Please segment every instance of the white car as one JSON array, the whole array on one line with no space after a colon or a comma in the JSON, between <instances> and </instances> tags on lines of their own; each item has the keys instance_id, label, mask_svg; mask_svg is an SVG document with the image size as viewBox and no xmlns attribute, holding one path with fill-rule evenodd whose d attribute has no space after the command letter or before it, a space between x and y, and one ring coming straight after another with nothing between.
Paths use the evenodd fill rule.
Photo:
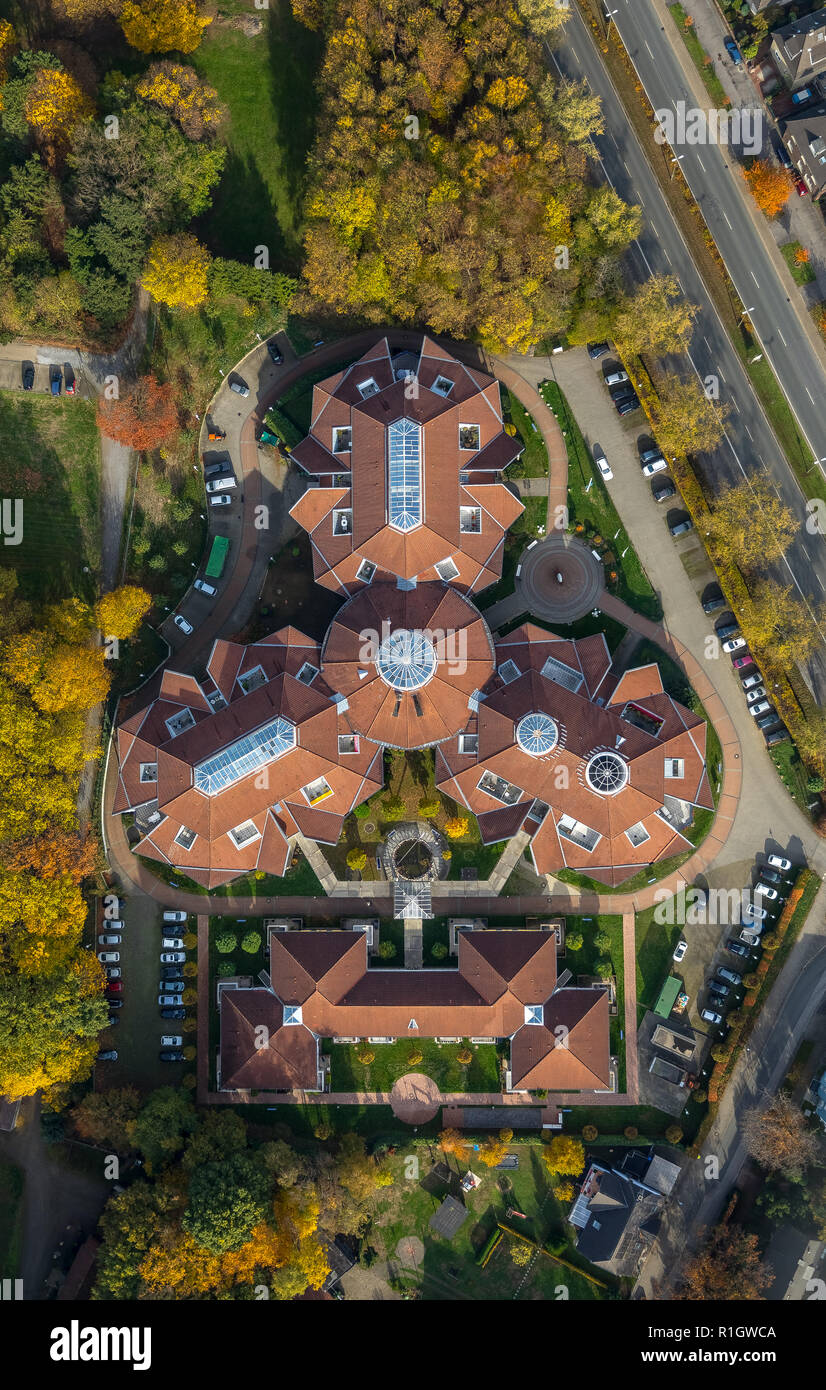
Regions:
<instances>
[{"instance_id":1,"label":"white car","mask_svg":"<svg viewBox=\"0 0 826 1390\"><path fill-rule=\"evenodd\" d=\"M217 592L217 588L201 578L194 580L194 588L199 591L204 593L210 596L214 596Z\"/></svg>"},{"instance_id":2,"label":"white car","mask_svg":"<svg viewBox=\"0 0 826 1390\"><path fill-rule=\"evenodd\" d=\"M617 369L603 376L606 386L614 386L629 381L629 374L623 369Z\"/></svg>"},{"instance_id":3,"label":"white car","mask_svg":"<svg viewBox=\"0 0 826 1390\"><path fill-rule=\"evenodd\" d=\"M193 626L181 614L177 614L173 619L174 625L180 629L186 636L193 632Z\"/></svg>"},{"instance_id":4,"label":"white car","mask_svg":"<svg viewBox=\"0 0 826 1390\"><path fill-rule=\"evenodd\" d=\"M222 493L217 495L211 495L209 498L210 505L215 506L229 506L232 502L232 498L225 493Z\"/></svg>"},{"instance_id":5,"label":"white car","mask_svg":"<svg viewBox=\"0 0 826 1390\"><path fill-rule=\"evenodd\" d=\"M769 866L781 872L788 872L792 867L792 862L787 858L776 855L768 855L767 862Z\"/></svg>"},{"instance_id":6,"label":"white car","mask_svg":"<svg viewBox=\"0 0 826 1390\"><path fill-rule=\"evenodd\" d=\"M599 449L594 449L594 461L604 479L609 480L613 479L613 473L603 452Z\"/></svg>"},{"instance_id":7,"label":"white car","mask_svg":"<svg viewBox=\"0 0 826 1390\"><path fill-rule=\"evenodd\" d=\"M650 477L659 472L667 469L667 463L665 459L661 457L653 460L646 463L642 464L642 472L644 477Z\"/></svg>"},{"instance_id":8,"label":"white car","mask_svg":"<svg viewBox=\"0 0 826 1390\"><path fill-rule=\"evenodd\" d=\"M179 1047L183 1045L183 1035L162 1035L160 1039L160 1046L166 1048Z\"/></svg>"},{"instance_id":9,"label":"white car","mask_svg":"<svg viewBox=\"0 0 826 1390\"><path fill-rule=\"evenodd\" d=\"M186 959L186 953L183 951L169 951L160 953L160 963L167 965L178 964L183 963Z\"/></svg>"},{"instance_id":10,"label":"white car","mask_svg":"<svg viewBox=\"0 0 826 1390\"><path fill-rule=\"evenodd\" d=\"M677 945L672 957L673 961L677 963L681 962L687 952L688 944L684 938L681 938Z\"/></svg>"},{"instance_id":11,"label":"white car","mask_svg":"<svg viewBox=\"0 0 826 1390\"><path fill-rule=\"evenodd\" d=\"M705 1021L718 1026L722 1025L724 1016L708 1008L702 1011L701 1018Z\"/></svg>"},{"instance_id":12,"label":"white car","mask_svg":"<svg viewBox=\"0 0 826 1390\"><path fill-rule=\"evenodd\" d=\"M753 926L753 924L764 921L767 916L767 910L758 904L751 903L744 908L742 914L742 920L743 924Z\"/></svg>"},{"instance_id":13,"label":"white car","mask_svg":"<svg viewBox=\"0 0 826 1390\"><path fill-rule=\"evenodd\" d=\"M748 710L751 716L756 717L769 713L772 709L771 703L763 698L749 705Z\"/></svg>"},{"instance_id":14,"label":"white car","mask_svg":"<svg viewBox=\"0 0 826 1390\"><path fill-rule=\"evenodd\" d=\"M230 389L237 394L243 397L247 397L249 394L249 388L245 381L240 377L230 381Z\"/></svg>"},{"instance_id":15,"label":"white car","mask_svg":"<svg viewBox=\"0 0 826 1390\"><path fill-rule=\"evenodd\" d=\"M175 993L166 993L158 995L158 1005L162 1007L177 1007L182 1006L183 1002L182 992Z\"/></svg>"},{"instance_id":16,"label":"white car","mask_svg":"<svg viewBox=\"0 0 826 1390\"><path fill-rule=\"evenodd\" d=\"M775 901L779 899L779 894L777 889L769 885L762 882L758 882L754 889L755 896L760 896L764 897L770 901Z\"/></svg>"},{"instance_id":17,"label":"white car","mask_svg":"<svg viewBox=\"0 0 826 1390\"><path fill-rule=\"evenodd\" d=\"M747 691L746 695L747 703L751 704L758 700L763 698L766 694L765 686L760 684Z\"/></svg>"},{"instance_id":18,"label":"white car","mask_svg":"<svg viewBox=\"0 0 826 1390\"><path fill-rule=\"evenodd\" d=\"M161 948L164 950L184 950L184 945L183 938L178 936L163 936L161 942Z\"/></svg>"},{"instance_id":19,"label":"white car","mask_svg":"<svg viewBox=\"0 0 826 1390\"><path fill-rule=\"evenodd\" d=\"M98 936L98 944L101 946L119 946L122 942L122 938L120 934L104 934Z\"/></svg>"},{"instance_id":20,"label":"white car","mask_svg":"<svg viewBox=\"0 0 826 1390\"><path fill-rule=\"evenodd\" d=\"M746 691L750 690L762 683L763 678L760 672L755 672L745 678L742 682L743 689Z\"/></svg>"},{"instance_id":21,"label":"white car","mask_svg":"<svg viewBox=\"0 0 826 1390\"><path fill-rule=\"evenodd\" d=\"M119 952L107 951L105 952L98 952L98 958L101 963L106 964L115 964L119 962L120 958Z\"/></svg>"},{"instance_id":22,"label":"white car","mask_svg":"<svg viewBox=\"0 0 826 1390\"><path fill-rule=\"evenodd\" d=\"M737 635L730 638L722 643L722 650L727 653L732 653L746 647L747 643L745 637Z\"/></svg>"},{"instance_id":23,"label":"white car","mask_svg":"<svg viewBox=\"0 0 826 1390\"><path fill-rule=\"evenodd\" d=\"M180 910L167 910L163 912L163 921L173 923L187 922L187 913Z\"/></svg>"}]
</instances>

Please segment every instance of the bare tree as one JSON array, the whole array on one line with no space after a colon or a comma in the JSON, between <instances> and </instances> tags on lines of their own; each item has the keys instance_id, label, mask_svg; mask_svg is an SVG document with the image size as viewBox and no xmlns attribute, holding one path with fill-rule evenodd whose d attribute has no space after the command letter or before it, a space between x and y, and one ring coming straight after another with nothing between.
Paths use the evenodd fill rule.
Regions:
<instances>
[{"instance_id":1,"label":"bare tree","mask_svg":"<svg viewBox=\"0 0 826 1390\"><path fill-rule=\"evenodd\" d=\"M778 1092L774 1097L767 1093L763 1103L754 1107L745 1114L740 1127L742 1138L750 1155L768 1172L777 1172L794 1179L799 1178L805 1169L817 1162L821 1152L817 1137L809 1128L799 1107L785 1092Z\"/></svg>"}]
</instances>

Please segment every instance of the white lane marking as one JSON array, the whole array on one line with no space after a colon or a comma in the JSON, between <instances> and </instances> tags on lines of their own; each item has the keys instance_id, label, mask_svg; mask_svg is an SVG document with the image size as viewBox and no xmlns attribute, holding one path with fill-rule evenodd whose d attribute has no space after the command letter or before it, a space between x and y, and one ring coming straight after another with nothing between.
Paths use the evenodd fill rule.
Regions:
<instances>
[{"instance_id":1,"label":"white lane marking","mask_svg":"<svg viewBox=\"0 0 826 1390\"><path fill-rule=\"evenodd\" d=\"M699 155L697 157L698 162L700 166L704 173L705 171L705 167Z\"/></svg>"},{"instance_id":2,"label":"white lane marking","mask_svg":"<svg viewBox=\"0 0 826 1390\"><path fill-rule=\"evenodd\" d=\"M654 59L654 55L647 41L645 41L645 46L652 60Z\"/></svg>"},{"instance_id":3,"label":"white lane marking","mask_svg":"<svg viewBox=\"0 0 826 1390\"><path fill-rule=\"evenodd\" d=\"M750 271L751 276L754 281L755 285L759 288L759 283L756 278L753 271Z\"/></svg>"},{"instance_id":4,"label":"white lane marking","mask_svg":"<svg viewBox=\"0 0 826 1390\"><path fill-rule=\"evenodd\" d=\"M781 331L778 327L778 335L783 343L784 347L789 347Z\"/></svg>"},{"instance_id":5,"label":"white lane marking","mask_svg":"<svg viewBox=\"0 0 826 1390\"><path fill-rule=\"evenodd\" d=\"M753 436L751 431L748 426L749 425L744 425L744 427L749 436L753 443Z\"/></svg>"},{"instance_id":6,"label":"white lane marking","mask_svg":"<svg viewBox=\"0 0 826 1390\"><path fill-rule=\"evenodd\" d=\"M732 225L726 213L723 211L723 216L729 228L732 229Z\"/></svg>"},{"instance_id":7,"label":"white lane marking","mask_svg":"<svg viewBox=\"0 0 826 1390\"><path fill-rule=\"evenodd\" d=\"M814 398L811 393L808 387L805 387L806 393L813 405L815 403Z\"/></svg>"}]
</instances>

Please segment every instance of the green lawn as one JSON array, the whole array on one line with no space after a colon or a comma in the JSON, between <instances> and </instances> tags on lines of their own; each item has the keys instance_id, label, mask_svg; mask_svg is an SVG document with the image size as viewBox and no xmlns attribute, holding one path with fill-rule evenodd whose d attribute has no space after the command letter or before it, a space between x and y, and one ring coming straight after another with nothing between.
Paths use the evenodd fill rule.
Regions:
<instances>
[{"instance_id":1,"label":"green lawn","mask_svg":"<svg viewBox=\"0 0 826 1390\"><path fill-rule=\"evenodd\" d=\"M607 576L616 571L617 580L613 588L617 595L637 611L652 619L659 619L662 615L662 606L634 549L599 472L595 468L579 427L563 394L555 382L545 381L539 386L542 398L557 417L565 436L569 462L568 481L569 524L573 529L580 525L582 539L601 551Z\"/></svg>"},{"instance_id":2,"label":"green lawn","mask_svg":"<svg viewBox=\"0 0 826 1390\"><path fill-rule=\"evenodd\" d=\"M770 756L776 767L781 780L795 801L805 813L809 815L809 803L816 798L814 793L809 792L807 784L808 778L807 770L801 759L796 746L790 740L769 749Z\"/></svg>"},{"instance_id":3,"label":"green lawn","mask_svg":"<svg viewBox=\"0 0 826 1390\"><path fill-rule=\"evenodd\" d=\"M523 478L548 478L548 461L547 450L541 432L537 429L532 417L516 396L500 383L504 422L513 424L523 445L524 451L520 458L509 467L505 476L510 479Z\"/></svg>"},{"instance_id":4,"label":"green lawn","mask_svg":"<svg viewBox=\"0 0 826 1390\"><path fill-rule=\"evenodd\" d=\"M610 1042L612 1054L620 1057L620 1089L624 1091L625 1063L625 1045L620 1036L625 1026L623 933L621 915L604 915L596 917L570 916L566 917L566 933L568 937L576 931L583 935L583 946L577 951L567 950L563 965L572 971L575 976L596 974L596 962L605 954L611 961L615 977L617 994L617 1015L610 1018ZM596 947L595 936L604 931L610 938L610 944L604 952Z\"/></svg>"},{"instance_id":5,"label":"green lawn","mask_svg":"<svg viewBox=\"0 0 826 1390\"><path fill-rule=\"evenodd\" d=\"M0 392L0 434L4 443L0 455L0 494L5 499L22 499L22 542L3 546L3 564L17 570L22 595L35 601L54 601L77 595L89 601L96 596L101 554L100 478L101 469L99 443L93 403L80 399L5 392Z\"/></svg>"},{"instance_id":6,"label":"green lawn","mask_svg":"<svg viewBox=\"0 0 826 1390\"><path fill-rule=\"evenodd\" d=\"M443 1093L464 1091L479 1092L499 1092L502 1088L498 1048L493 1044L472 1045L473 1059L467 1066L457 1061L457 1053L462 1050L460 1044L438 1044L434 1039L405 1039L389 1044L376 1043L367 1045L375 1055L375 1060L367 1066L358 1060L355 1045L324 1041L323 1050L331 1056L330 1088L332 1092L369 1091L389 1091L396 1080L410 1072L420 1072L432 1078ZM414 1050L422 1053L422 1060L413 1064L409 1059Z\"/></svg>"},{"instance_id":7,"label":"green lawn","mask_svg":"<svg viewBox=\"0 0 826 1390\"><path fill-rule=\"evenodd\" d=\"M655 905L636 914L636 942L637 964L636 973L638 1012L640 1019L644 1012L654 1007L666 976L670 973L674 949L684 930L679 923L661 925L654 920Z\"/></svg>"},{"instance_id":8,"label":"green lawn","mask_svg":"<svg viewBox=\"0 0 826 1390\"><path fill-rule=\"evenodd\" d=\"M228 155L211 210L200 220L199 231L213 253L251 264L258 246L267 246L272 268L296 270L300 260L303 185L306 156L313 140L316 104L315 77L322 49L322 37L293 20L288 0L272 0L271 7L245 10L263 19L263 33L252 38L217 21L206 30L203 41L191 60L200 75L215 88L230 113L226 130Z\"/></svg>"},{"instance_id":9,"label":"green lawn","mask_svg":"<svg viewBox=\"0 0 826 1390\"><path fill-rule=\"evenodd\" d=\"M790 241L780 246L781 253L796 284L801 286L813 282L816 278L815 273L809 261L799 262L796 258L797 253L804 249L799 241Z\"/></svg>"},{"instance_id":10,"label":"green lawn","mask_svg":"<svg viewBox=\"0 0 826 1390\"><path fill-rule=\"evenodd\" d=\"M505 536L502 571L502 578L479 594L477 605L483 611L514 591L515 571L520 558L530 541L539 536L541 526L543 535L547 520L547 497L527 497L522 499L524 510L513 524Z\"/></svg>"},{"instance_id":11,"label":"green lawn","mask_svg":"<svg viewBox=\"0 0 826 1390\"><path fill-rule=\"evenodd\" d=\"M18 1166L4 1159L0 1159L0 1278L13 1278L18 1277L22 1237L22 1206L24 1186L24 1173Z\"/></svg>"}]
</instances>

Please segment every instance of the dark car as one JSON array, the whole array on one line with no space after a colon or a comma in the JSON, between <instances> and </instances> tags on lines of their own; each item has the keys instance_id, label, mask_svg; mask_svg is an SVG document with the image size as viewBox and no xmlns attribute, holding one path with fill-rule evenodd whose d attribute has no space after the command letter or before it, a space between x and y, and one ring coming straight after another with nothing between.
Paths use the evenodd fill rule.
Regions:
<instances>
[{"instance_id":1,"label":"dark car","mask_svg":"<svg viewBox=\"0 0 826 1390\"><path fill-rule=\"evenodd\" d=\"M22 390L29 391L33 390L35 377L35 372L34 365L30 362L24 362L22 365Z\"/></svg>"},{"instance_id":2,"label":"dark car","mask_svg":"<svg viewBox=\"0 0 826 1390\"><path fill-rule=\"evenodd\" d=\"M160 1009L160 1016L165 1019L172 1020L183 1020L186 1016L186 1007L165 1007Z\"/></svg>"},{"instance_id":3,"label":"dark car","mask_svg":"<svg viewBox=\"0 0 826 1390\"><path fill-rule=\"evenodd\" d=\"M113 999L107 997L106 1002L110 1009L119 1009L123 1007L123 999Z\"/></svg>"},{"instance_id":4,"label":"dark car","mask_svg":"<svg viewBox=\"0 0 826 1390\"><path fill-rule=\"evenodd\" d=\"M183 1051L179 1049L161 1049L159 1053L159 1057L161 1061L170 1063L181 1062L185 1061Z\"/></svg>"},{"instance_id":5,"label":"dark car","mask_svg":"<svg viewBox=\"0 0 826 1390\"><path fill-rule=\"evenodd\" d=\"M118 1061L118 1052L115 1050L106 1050L98 1053L97 1061Z\"/></svg>"},{"instance_id":6,"label":"dark car","mask_svg":"<svg viewBox=\"0 0 826 1390\"><path fill-rule=\"evenodd\" d=\"M783 883L783 879L780 873L773 869L765 866L759 866L759 880L778 886Z\"/></svg>"},{"instance_id":7,"label":"dark car","mask_svg":"<svg viewBox=\"0 0 826 1390\"><path fill-rule=\"evenodd\" d=\"M693 530L693 523L689 517L669 525L669 530L672 537L677 537L687 533Z\"/></svg>"},{"instance_id":8,"label":"dark car","mask_svg":"<svg viewBox=\"0 0 826 1390\"><path fill-rule=\"evenodd\" d=\"M181 977L181 966L178 962L177 964L165 964L161 966L160 971L161 977L167 979Z\"/></svg>"},{"instance_id":9,"label":"dark car","mask_svg":"<svg viewBox=\"0 0 826 1390\"><path fill-rule=\"evenodd\" d=\"M716 635L719 640L725 640L740 632L740 628L739 623L735 620L722 623L717 626L715 630Z\"/></svg>"},{"instance_id":10,"label":"dark car","mask_svg":"<svg viewBox=\"0 0 826 1390\"><path fill-rule=\"evenodd\" d=\"M592 342L587 344L587 350L589 357L593 360L597 360L609 351L609 343L605 341L600 342Z\"/></svg>"},{"instance_id":11,"label":"dark car","mask_svg":"<svg viewBox=\"0 0 826 1390\"><path fill-rule=\"evenodd\" d=\"M772 747L789 740L790 736L785 726L781 726L766 735L766 743L767 747Z\"/></svg>"},{"instance_id":12,"label":"dark car","mask_svg":"<svg viewBox=\"0 0 826 1390\"><path fill-rule=\"evenodd\" d=\"M62 371L59 366L52 366L50 369L50 389L53 396L61 396L63 380Z\"/></svg>"},{"instance_id":13,"label":"dark car","mask_svg":"<svg viewBox=\"0 0 826 1390\"><path fill-rule=\"evenodd\" d=\"M223 457L211 462L204 464L204 473L205 479L211 480L211 479L229 475L234 473L232 462L228 454Z\"/></svg>"},{"instance_id":14,"label":"dark car","mask_svg":"<svg viewBox=\"0 0 826 1390\"><path fill-rule=\"evenodd\" d=\"M780 136L776 134L772 136L772 145L775 153L779 161L784 167L788 169L792 168L792 161L784 144Z\"/></svg>"},{"instance_id":15,"label":"dark car","mask_svg":"<svg viewBox=\"0 0 826 1390\"><path fill-rule=\"evenodd\" d=\"M724 596L719 588L714 588L703 601L702 606L705 613L709 614L714 612L724 606L725 602Z\"/></svg>"},{"instance_id":16,"label":"dark car","mask_svg":"<svg viewBox=\"0 0 826 1390\"><path fill-rule=\"evenodd\" d=\"M726 942L726 950L739 957L746 958L750 955L750 952L744 944L730 937Z\"/></svg>"},{"instance_id":17,"label":"dark car","mask_svg":"<svg viewBox=\"0 0 826 1390\"><path fill-rule=\"evenodd\" d=\"M619 415L624 416L631 413L639 408L640 402L635 392L631 396L614 397L614 403Z\"/></svg>"},{"instance_id":18,"label":"dark car","mask_svg":"<svg viewBox=\"0 0 826 1390\"><path fill-rule=\"evenodd\" d=\"M270 357L274 364L279 364L283 363L283 354L274 339L267 341L267 349Z\"/></svg>"},{"instance_id":19,"label":"dark car","mask_svg":"<svg viewBox=\"0 0 826 1390\"><path fill-rule=\"evenodd\" d=\"M655 501L659 503L669 499L676 495L676 489L673 483L666 482L654 489L652 494Z\"/></svg>"},{"instance_id":20,"label":"dark car","mask_svg":"<svg viewBox=\"0 0 826 1390\"><path fill-rule=\"evenodd\" d=\"M108 1026L110 1027L118 1025L121 1021L119 1015L115 1014L110 1014L108 1018Z\"/></svg>"},{"instance_id":21,"label":"dark car","mask_svg":"<svg viewBox=\"0 0 826 1390\"><path fill-rule=\"evenodd\" d=\"M732 61L736 65L742 64L742 56L738 47L734 40L731 36L727 35L724 38L724 45Z\"/></svg>"},{"instance_id":22,"label":"dark car","mask_svg":"<svg viewBox=\"0 0 826 1390\"><path fill-rule=\"evenodd\" d=\"M778 716L775 710L770 711L756 719L757 727L762 731L770 730L778 721Z\"/></svg>"}]
</instances>

